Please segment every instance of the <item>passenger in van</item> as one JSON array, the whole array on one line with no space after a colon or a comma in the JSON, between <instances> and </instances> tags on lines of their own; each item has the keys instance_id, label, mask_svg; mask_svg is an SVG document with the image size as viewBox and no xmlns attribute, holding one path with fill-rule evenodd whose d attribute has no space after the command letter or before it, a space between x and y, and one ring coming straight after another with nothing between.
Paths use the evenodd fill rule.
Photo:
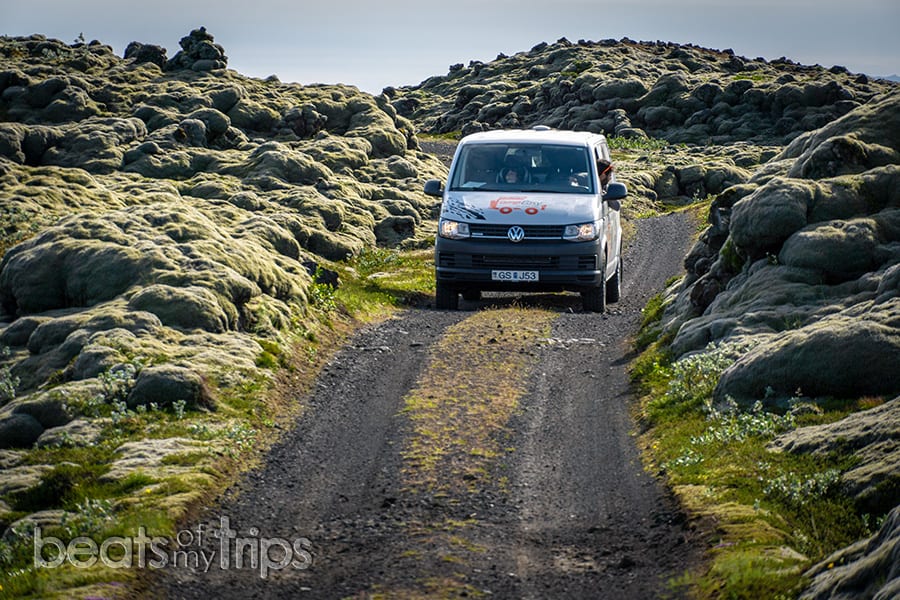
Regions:
<instances>
[{"instance_id":1,"label":"passenger in van","mask_svg":"<svg viewBox=\"0 0 900 600\"><path fill-rule=\"evenodd\" d=\"M610 182L614 169L612 163L603 159L597 160L597 167L599 175L599 178L602 190L605 191L607 186Z\"/></svg>"}]
</instances>

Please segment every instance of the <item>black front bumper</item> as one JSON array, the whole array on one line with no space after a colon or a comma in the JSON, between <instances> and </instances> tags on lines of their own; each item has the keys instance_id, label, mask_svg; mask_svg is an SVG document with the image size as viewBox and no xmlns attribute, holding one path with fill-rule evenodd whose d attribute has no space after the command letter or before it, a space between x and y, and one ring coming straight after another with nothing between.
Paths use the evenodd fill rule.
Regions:
<instances>
[{"instance_id":1,"label":"black front bumper","mask_svg":"<svg viewBox=\"0 0 900 600\"><path fill-rule=\"evenodd\" d=\"M441 283L462 289L537 291L579 291L600 286L604 280L599 260L601 249L599 240L587 242L546 241L513 243L503 239L450 240L438 237L435 250L436 277ZM539 271L539 282L501 282L492 280L492 272L498 270Z\"/></svg>"}]
</instances>

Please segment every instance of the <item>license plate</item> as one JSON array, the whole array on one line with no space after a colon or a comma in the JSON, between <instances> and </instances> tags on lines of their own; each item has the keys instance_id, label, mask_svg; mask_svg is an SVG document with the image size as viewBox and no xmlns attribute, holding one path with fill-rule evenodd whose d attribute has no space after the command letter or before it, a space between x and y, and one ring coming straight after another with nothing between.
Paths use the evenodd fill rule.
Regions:
<instances>
[{"instance_id":1,"label":"license plate","mask_svg":"<svg viewBox=\"0 0 900 600\"><path fill-rule=\"evenodd\" d=\"M535 282L539 281L539 272L537 271L509 270L492 270L492 281L511 282Z\"/></svg>"}]
</instances>

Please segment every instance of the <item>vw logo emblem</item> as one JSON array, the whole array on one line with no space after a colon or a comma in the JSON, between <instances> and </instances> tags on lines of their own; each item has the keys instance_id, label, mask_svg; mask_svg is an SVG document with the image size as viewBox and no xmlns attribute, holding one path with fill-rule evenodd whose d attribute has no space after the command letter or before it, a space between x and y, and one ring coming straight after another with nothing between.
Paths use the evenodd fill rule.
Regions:
<instances>
[{"instance_id":1,"label":"vw logo emblem","mask_svg":"<svg viewBox=\"0 0 900 600\"><path fill-rule=\"evenodd\" d=\"M508 238L511 242L517 243L522 241L525 237L525 233L523 228L519 226L514 226L509 229L507 234Z\"/></svg>"}]
</instances>

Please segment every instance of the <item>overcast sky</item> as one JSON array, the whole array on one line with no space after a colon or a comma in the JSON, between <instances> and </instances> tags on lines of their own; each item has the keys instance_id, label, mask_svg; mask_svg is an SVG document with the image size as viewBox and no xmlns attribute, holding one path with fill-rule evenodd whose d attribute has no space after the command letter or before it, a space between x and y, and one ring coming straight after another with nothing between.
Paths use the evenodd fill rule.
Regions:
<instances>
[{"instance_id":1,"label":"overcast sky","mask_svg":"<svg viewBox=\"0 0 900 600\"><path fill-rule=\"evenodd\" d=\"M429 76L446 74L450 64L492 60L500 53L511 54L564 37L572 41L628 37L635 40L664 40L719 49L731 48L739 55L775 59L783 56L804 64L842 65L854 72L885 76L900 72L900 0L528 0L383 0L337 0L310 2L299 0L156 0L145 2L122 0L0 0L0 35L17 36L39 33L71 43L80 35L111 45L120 56L127 44L133 40L165 46L170 57L179 49L178 40L192 29L204 25L229 56L229 67L249 76L264 77L275 73L284 82L348 83L377 94L384 86L418 84Z\"/></svg>"}]
</instances>

